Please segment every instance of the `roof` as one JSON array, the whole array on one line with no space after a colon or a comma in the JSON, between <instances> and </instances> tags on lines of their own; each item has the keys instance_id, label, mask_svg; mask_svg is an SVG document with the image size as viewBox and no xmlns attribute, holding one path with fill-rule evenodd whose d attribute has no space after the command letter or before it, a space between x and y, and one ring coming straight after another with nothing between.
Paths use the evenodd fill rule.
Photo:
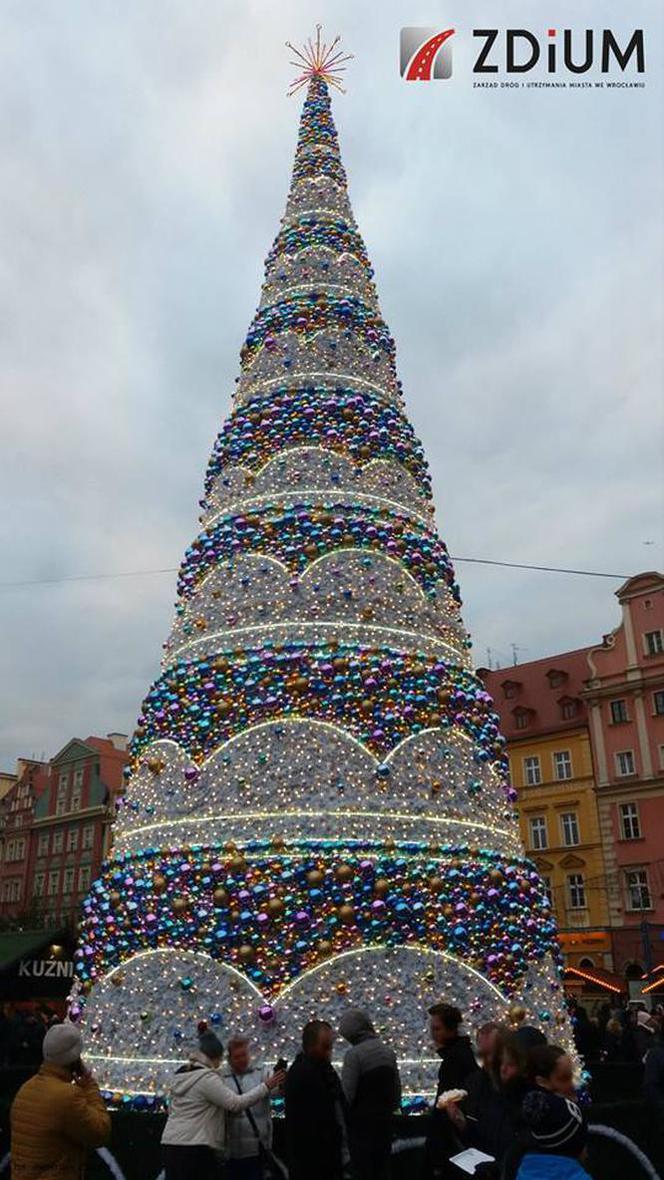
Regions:
<instances>
[{"instance_id":1,"label":"roof","mask_svg":"<svg viewBox=\"0 0 664 1180\"><path fill-rule=\"evenodd\" d=\"M85 739L85 744L96 750L100 755L100 776L104 785L114 793L120 790L124 784L123 771L129 760L128 750L117 748L110 739L91 736Z\"/></svg>"},{"instance_id":2,"label":"roof","mask_svg":"<svg viewBox=\"0 0 664 1180\"><path fill-rule=\"evenodd\" d=\"M617 974L601 968L583 968L575 966L567 966L564 970L564 979L575 978L588 982L594 983L608 991L615 993L623 993L627 991L627 985L624 979Z\"/></svg>"},{"instance_id":3,"label":"roof","mask_svg":"<svg viewBox=\"0 0 664 1180\"><path fill-rule=\"evenodd\" d=\"M643 977L642 995L654 992L664 991L664 964L659 964L651 970L651 972Z\"/></svg>"},{"instance_id":4,"label":"roof","mask_svg":"<svg viewBox=\"0 0 664 1180\"><path fill-rule=\"evenodd\" d=\"M591 676L587 658L589 647L545 657L541 659L494 670L477 669L500 714L502 731L508 739L525 739L537 734L573 729L585 723L587 714L585 702L581 698L585 681ZM565 719L562 714L562 701L570 698L578 702L576 716ZM526 728L517 729L515 716L524 709L531 711L530 722ZM513 697L505 697L505 686L508 682L516 686ZM556 673L561 681L557 682Z\"/></svg>"}]
</instances>

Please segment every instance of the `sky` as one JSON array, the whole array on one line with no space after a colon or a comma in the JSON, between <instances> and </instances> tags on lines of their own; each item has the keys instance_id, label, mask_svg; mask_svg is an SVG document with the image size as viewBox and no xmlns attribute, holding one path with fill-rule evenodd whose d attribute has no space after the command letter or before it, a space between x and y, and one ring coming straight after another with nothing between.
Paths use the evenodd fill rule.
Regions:
<instances>
[{"instance_id":1,"label":"sky","mask_svg":"<svg viewBox=\"0 0 664 1180\"><path fill-rule=\"evenodd\" d=\"M229 411L242 343L258 299L263 265L285 206L301 100L285 95L292 72L284 41L302 42L318 20L355 55L334 108L354 211L372 260L383 314L392 331L409 414L432 468L438 525L452 555L611 572L613 580L458 563L458 575L478 663L533 659L598 641L620 621L615 593L624 575L664 566L663 440L664 154L662 139L662 8L657 2L614 3L551 3L543 20L531 0L453 5L433 0L320 0L315 11L307 0L138 0L5 1L0 11L0 482L0 769L11 769L17 756L52 756L73 736L131 731L171 624L175 573L52 582L78 575L173 570L195 533L204 469L217 431ZM472 28L530 28L544 40L550 26L614 30L619 39L643 26L646 40L646 89L472 88ZM403 82L398 71L399 30L402 26L455 27L453 78L428 84Z\"/></svg>"}]
</instances>

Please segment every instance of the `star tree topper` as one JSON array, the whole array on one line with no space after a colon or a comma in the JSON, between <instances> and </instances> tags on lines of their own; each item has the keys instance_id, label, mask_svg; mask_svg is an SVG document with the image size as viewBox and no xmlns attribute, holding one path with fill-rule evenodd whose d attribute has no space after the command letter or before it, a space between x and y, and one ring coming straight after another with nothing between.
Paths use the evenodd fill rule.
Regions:
<instances>
[{"instance_id":1,"label":"star tree topper","mask_svg":"<svg viewBox=\"0 0 664 1180\"><path fill-rule=\"evenodd\" d=\"M315 77L320 77L328 84L345 93L340 76L346 69L345 63L352 59L353 54L344 54L338 47L341 36L336 36L329 46L321 40L321 25L317 23L315 45L309 37L301 50L287 40L286 45L296 56L296 60L291 60L291 64L302 72L292 81L288 91L290 97Z\"/></svg>"}]
</instances>

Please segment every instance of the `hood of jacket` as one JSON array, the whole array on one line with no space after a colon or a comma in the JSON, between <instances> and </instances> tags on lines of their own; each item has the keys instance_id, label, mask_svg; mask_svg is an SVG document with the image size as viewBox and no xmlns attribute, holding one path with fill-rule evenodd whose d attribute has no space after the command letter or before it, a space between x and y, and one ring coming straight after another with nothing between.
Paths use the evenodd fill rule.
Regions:
<instances>
[{"instance_id":1,"label":"hood of jacket","mask_svg":"<svg viewBox=\"0 0 664 1180\"><path fill-rule=\"evenodd\" d=\"M353 1045L357 1044L366 1039L377 1035L369 1017L366 1012L358 1009L350 1009L342 1015L339 1024L339 1031L342 1037Z\"/></svg>"},{"instance_id":2,"label":"hood of jacket","mask_svg":"<svg viewBox=\"0 0 664 1180\"><path fill-rule=\"evenodd\" d=\"M218 1071L213 1070L208 1066L194 1062L189 1065L186 1065L180 1068L176 1073L173 1078L171 1086L171 1094L180 1097L185 1096L193 1086L197 1085L201 1081L204 1076L214 1074Z\"/></svg>"},{"instance_id":3,"label":"hood of jacket","mask_svg":"<svg viewBox=\"0 0 664 1180\"><path fill-rule=\"evenodd\" d=\"M517 1180L591 1180L589 1174L578 1160L563 1156L528 1153L523 1158L517 1173Z\"/></svg>"}]
</instances>

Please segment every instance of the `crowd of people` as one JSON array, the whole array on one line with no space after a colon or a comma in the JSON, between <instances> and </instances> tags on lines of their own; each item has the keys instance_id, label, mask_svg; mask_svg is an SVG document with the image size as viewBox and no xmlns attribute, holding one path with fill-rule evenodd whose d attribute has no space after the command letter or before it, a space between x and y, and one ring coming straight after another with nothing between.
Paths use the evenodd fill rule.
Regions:
<instances>
[{"instance_id":1,"label":"crowd of people","mask_svg":"<svg viewBox=\"0 0 664 1180\"><path fill-rule=\"evenodd\" d=\"M664 1007L657 1004L651 1012L647 1012L642 1004L627 1004L623 999L614 1003L604 1002L596 1004L594 1011L589 1014L586 1007L573 1000L569 1004L577 1049L586 1063L633 1064L643 1062L651 1050L664 1041Z\"/></svg>"},{"instance_id":2,"label":"crowd of people","mask_svg":"<svg viewBox=\"0 0 664 1180\"><path fill-rule=\"evenodd\" d=\"M367 1013L351 1008L341 1018L338 1031L346 1044L340 1074L331 1064L336 1032L326 1020L313 1019L303 1028L301 1050L290 1066L281 1059L272 1070L252 1061L249 1038L236 1034L224 1047L214 1032L201 1025L198 1047L174 1074L161 1146L166 1180L274 1180L288 1176L293 1180L389 1180L396 1115L401 1105L401 1085L396 1054L378 1035ZM441 1003L429 1008L430 1036L440 1058L437 1091L427 1120L422 1180L453 1180L467 1175L468 1159L474 1159L475 1175L500 1180L584 1180L588 1175L583 1165L587 1133L584 1117L575 1095L573 1061L563 1049L548 1043L542 1032L526 1022L524 1009L512 1008L507 1023L488 1022L477 1030L475 1046L464 1030L463 1015L453 1004ZM108 1143L111 1122L97 1085L82 1061L82 1037L76 1024L52 1024L43 1037L41 1069L19 1091L11 1109L12 1175L22 1180L81 1180L85 1150ZM273 1152L271 1098L283 1097L285 1117L284 1162ZM664 1056L658 1039L646 1049L646 1060L655 1049ZM635 1035L646 1022L636 1019ZM606 1028L618 1017L609 1013Z\"/></svg>"},{"instance_id":3,"label":"crowd of people","mask_svg":"<svg viewBox=\"0 0 664 1180\"><path fill-rule=\"evenodd\" d=\"M58 1015L48 1005L34 1004L18 1007L10 1003L0 1004L0 1068L13 1068L26 1069L37 1068L42 1060L42 1047L44 1038L50 1027L60 1022Z\"/></svg>"}]
</instances>

